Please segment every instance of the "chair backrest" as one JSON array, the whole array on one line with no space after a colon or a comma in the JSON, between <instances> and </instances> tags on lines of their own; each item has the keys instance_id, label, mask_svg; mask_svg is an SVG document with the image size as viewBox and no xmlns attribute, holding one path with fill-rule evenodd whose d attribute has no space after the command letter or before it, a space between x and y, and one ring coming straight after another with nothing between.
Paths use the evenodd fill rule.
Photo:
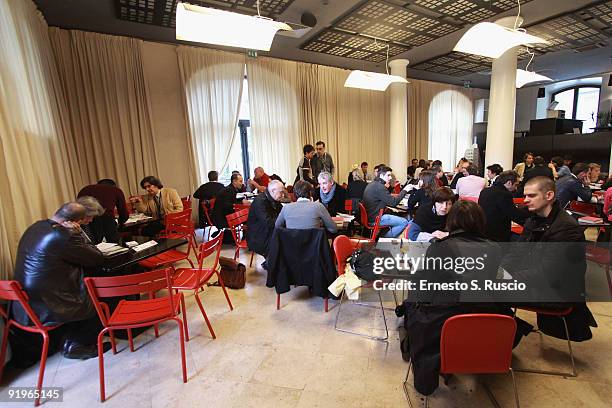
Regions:
<instances>
[{"instance_id":1,"label":"chair backrest","mask_svg":"<svg viewBox=\"0 0 612 408\"><path fill-rule=\"evenodd\" d=\"M188 195L184 197L181 197L181 199L183 206L184 209L191 208L191 195Z\"/></svg>"},{"instance_id":2,"label":"chair backrest","mask_svg":"<svg viewBox=\"0 0 612 408\"><path fill-rule=\"evenodd\" d=\"M249 209L244 209L227 215L226 218L234 240L238 244L243 238L243 234L240 233L246 231L246 224L248 217Z\"/></svg>"},{"instance_id":3,"label":"chair backrest","mask_svg":"<svg viewBox=\"0 0 612 408\"><path fill-rule=\"evenodd\" d=\"M88 277L84 279L89 295L102 322L106 327L108 324L107 317L104 311L100 298L119 297L149 293L154 293L163 289L167 290L167 294L172 294L172 277L174 270L172 267L165 268L137 274L109 277ZM175 310L174 300L172 296L167 296L170 308L169 313Z\"/></svg>"},{"instance_id":4,"label":"chair backrest","mask_svg":"<svg viewBox=\"0 0 612 408\"><path fill-rule=\"evenodd\" d=\"M466 196L459 196L459 200L471 201L477 203L478 203L479 198L478 197Z\"/></svg>"},{"instance_id":5,"label":"chair backrest","mask_svg":"<svg viewBox=\"0 0 612 408\"><path fill-rule=\"evenodd\" d=\"M378 233L380 229L380 221L382 216L384 212L384 209L380 209L379 213L375 219L375 221L373 225L368 222L368 217L366 209L363 203L361 202L359 203L360 213L360 223L368 229L372 230L370 241L375 241L377 237Z\"/></svg>"},{"instance_id":6,"label":"chair backrest","mask_svg":"<svg viewBox=\"0 0 612 408\"><path fill-rule=\"evenodd\" d=\"M337 268L337 272L339 276L345 273L346 262L348 258L359 245L359 241L351 240L348 236L344 235L339 235L334 239L333 243L333 247L335 255Z\"/></svg>"},{"instance_id":7,"label":"chair backrest","mask_svg":"<svg viewBox=\"0 0 612 408\"><path fill-rule=\"evenodd\" d=\"M29 304L29 298L19 282L14 280L2 280L0 283L0 300L13 301L18 302L25 311L31 321L37 328L41 329L44 327ZM0 314L3 318L8 319L8 314L1 305L0 307Z\"/></svg>"},{"instance_id":8,"label":"chair backrest","mask_svg":"<svg viewBox=\"0 0 612 408\"><path fill-rule=\"evenodd\" d=\"M207 221L208 225L211 226L213 225L212 221L210 217L210 213L214 207L217 198L213 198L209 200L201 200L200 204Z\"/></svg>"},{"instance_id":9,"label":"chair backrest","mask_svg":"<svg viewBox=\"0 0 612 408\"><path fill-rule=\"evenodd\" d=\"M516 322L511 316L492 314L464 314L449 318L443 325L440 343L441 364L440 373L507 373L511 367L512 347L516 329Z\"/></svg>"},{"instance_id":10,"label":"chair backrest","mask_svg":"<svg viewBox=\"0 0 612 408\"><path fill-rule=\"evenodd\" d=\"M345 200L345 211L347 211L350 215L353 211L353 203L351 199L347 199L349 200Z\"/></svg>"},{"instance_id":11,"label":"chair backrest","mask_svg":"<svg viewBox=\"0 0 612 408\"><path fill-rule=\"evenodd\" d=\"M394 194L399 194L401 191L401 185L402 184L398 183L394 186L393 193Z\"/></svg>"},{"instance_id":12,"label":"chair backrest","mask_svg":"<svg viewBox=\"0 0 612 408\"><path fill-rule=\"evenodd\" d=\"M218 264L219 259L223 241L223 237L225 230L221 230L219 234L214 238L201 244L200 244L198 253L197 257L198 263L198 267L201 271L203 265L203 261L212 254L216 253L214 263L211 269L216 269Z\"/></svg>"},{"instance_id":13,"label":"chair backrest","mask_svg":"<svg viewBox=\"0 0 612 408\"><path fill-rule=\"evenodd\" d=\"M233 207L234 211L237 212L243 210L250 210L250 204L234 204Z\"/></svg>"},{"instance_id":14,"label":"chair backrest","mask_svg":"<svg viewBox=\"0 0 612 408\"><path fill-rule=\"evenodd\" d=\"M518 197L520 198L513 198L513 202L515 205L519 205L519 206L524 204L524 198L522 197Z\"/></svg>"},{"instance_id":15,"label":"chair backrest","mask_svg":"<svg viewBox=\"0 0 612 408\"><path fill-rule=\"evenodd\" d=\"M569 210L578 212L586 214L588 216L599 217L598 209L596 204L578 201L571 201L569 204Z\"/></svg>"},{"instance_id":16,"label":"chair backrest","mask_svg":"<svg viewBox=\"0 0 612 408\"><path fill-rule=\"evenodd\" d=\"M360 223L364 226L368 228L371 228L368 220L368 216L367 211L364 204L361 202L359 203L360 215Z\"/></svg>"}]
</instances>

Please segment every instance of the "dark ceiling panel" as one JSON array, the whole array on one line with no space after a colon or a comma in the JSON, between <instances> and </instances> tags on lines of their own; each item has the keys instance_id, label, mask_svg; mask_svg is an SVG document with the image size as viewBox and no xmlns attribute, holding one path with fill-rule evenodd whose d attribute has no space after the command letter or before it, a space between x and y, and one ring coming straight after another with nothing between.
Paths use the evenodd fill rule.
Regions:
<instances>
[{"instance_id":1,"label":"dark ceiling panel","mask_svg":"<svg viewBox=\"0 0 612 408\"><path fill-rule=\"evenodd\" d=\"M565 50L585 50L596 47L605 46L611 42L612 38L612 0L585 7L576 11L539 23L527 27L527 32L545 39L550 43L543 45L535 45L529 49L536 55ZM443 74L458 77L469 75L478 72L491 71L492 59L455 52L446 54L427 60L410 67L414 69ZM525 60L531 56L525 47L520 47L518 53L518 60ZM433 2L444 3L444 0L422 0Z\"/></svg>"},{"instance_id":2,"label":"dark ceiling panel","mask_svg":"<svg viewBox=\"0 0 612 408\"><path fill-rule=\"evenodd\" d=\"M174 28L175 26L175 18L176 6L179 0L115 0L117 10L118 18L129 21L134 22L150 24ZM257 0L196 0L192 4L252 14L256 14L257 10ZM260 12L262 16L274 17L284 12L287 8L294 0L260 0Z\"/></svg>"},{"instance_id":3,"label":"dark ceiling panel","mask_svg":"<svg viewBox=\"0 0 612 408\"><path fill-rule=\"evenodd\" d=\"M486 0L414 0L409 4L426 9L439 15L451 18L462 23L474 23L479 22L518 6L517 0L498 0L494 1ZM520 0L521 5L532 0Z\"/></svg>"}]
</instances>

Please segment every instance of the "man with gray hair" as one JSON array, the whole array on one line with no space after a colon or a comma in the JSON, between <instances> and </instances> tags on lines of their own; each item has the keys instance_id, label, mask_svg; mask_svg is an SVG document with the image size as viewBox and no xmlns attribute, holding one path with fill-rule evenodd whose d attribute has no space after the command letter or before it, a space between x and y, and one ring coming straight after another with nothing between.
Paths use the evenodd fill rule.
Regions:
<instances>
[{"instance_id":1,"label":"man with gray hair","mask_svg":"<svg viewBox=\"0 0 612 408\"><path fill-rule=\"evenodd\" d=\"M105 214L105 210L96 198L89 196L84 196L77 199L77 202L85 207L85 218L80 223L85 239L94 244L100 243L104 241L118 243L120 238L115 224L115 231L105 228L105 223L99 218Z\"/></svg>"},{"instance_id":2,"label":"man with gray hair","mask_svg":"<svg viewBox=\"0 0 612 408\"><path fill-rule=\"evenodd\" d=\"M85 269L93 269L105 262L102 253L91 243L87 241L81 232L80 224L87 220L87 210L81 203L70 202L61 206L51 218L36 222L25 231L19 242L14 274L14 279L20 283L28 295L30 305L44 326L62 324L66 337L63 350L64 357L84 359L97 356L96 341L100 323L83 283ZM22 325L32 325L26 311L16 302L12 302L11 309L13 318ZM25 342L15 341L23 346Z\"/></svg>"},{"instance_id":3,"label":"man with gray hair","mask_svg":"<svg viewBox=\"0 0 612 408\"><path fill-rule=\"evenodd\" d=\"M345 212L345 201L347 198L347 192L343 187L334 182L333 175L325 170L318 175L319 188L314 191L314 200L320 200L332 217L336 216L338 212Z\"/></svg>"},{"instance_id":4,"label":"man with gray hair","mask_svg":"<svg viewBox=\"0 0 612 408\"><path fill-rule=\"evenodd\" d=\"M250 250L267 257L269 240L274 230L275 222L282 208L282 203L287 201L288 194L283 184L279 181L275 180L271 180L268 185L267 189L256 197L251 205L247 222L247 243Z\"/></svg>"}]
</instances>

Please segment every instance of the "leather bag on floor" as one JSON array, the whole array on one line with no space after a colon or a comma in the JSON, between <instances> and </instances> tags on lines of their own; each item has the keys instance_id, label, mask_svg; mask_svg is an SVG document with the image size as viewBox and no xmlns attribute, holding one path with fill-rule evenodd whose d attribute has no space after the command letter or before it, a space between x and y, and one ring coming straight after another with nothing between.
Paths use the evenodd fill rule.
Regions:
<instances>
[{"instance_id":1,"label":"leather bag on floor","mask_svg":"<svg viewBox=\"0 0 612 408\"><path fill-rule=\"evenodd\" d=\"M245 287L246 275L246 269L245 265L234 260L230 258L220 257L219 260L219 264L221 268L220 274L222 279L225 286L232 289L241 289Z\"/></svg>"}]
</instances>

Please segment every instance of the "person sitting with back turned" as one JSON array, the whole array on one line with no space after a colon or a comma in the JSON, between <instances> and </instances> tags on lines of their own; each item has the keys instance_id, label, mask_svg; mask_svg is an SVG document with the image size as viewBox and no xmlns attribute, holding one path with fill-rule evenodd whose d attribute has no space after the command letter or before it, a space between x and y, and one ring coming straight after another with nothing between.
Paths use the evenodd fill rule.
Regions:
<instances>
[{"instance_id":1,"label":"person sitting with back turned","mask_svg":"<svg viewBox=\"0 0 612 408\"><path fill-rule=\"evenodd\" d=\"M325 206L331 216L334 217L339 213L345 213L345 202L347 198L347 191L335 182L331 173L325 172L321 172L318 177L319 188L314 190L313 200L318 200Z\"/></svg>"},{"instance_id":2,"label":"person sitting with back turned","mask_svg":"<svg viewBox=\"0 0 612 408\"><path fill-rule=\"evenodd\" d=\"M559 178L556 182L556 196L559 206L563 208L571 201L578 200L579 197L582 201L589 202L594 198L591 190L589 187L589 181L588 174L589 168L586 163L577 163L572 170L572 174Z\"/></svg>"},{"instance_id":3,"label":"person sitting with back turned","mask_svg":"<svg viewBox=\"0 0 612 408\"><path fill-rule=\"evenodd\" d=\"M431 204L420 206L411 225L409 232L409 238L411 241L424 242L429 242L435 239L442 239L448 235L445 229L447 215L453 205L455 198L454 193L447 187L441 187L436 190L433 195Z\"/></svg>"},{"instance_id":4,"label":"person sitting with back turned","mask_svg":"<svg viewBox=\"0 0 612 408\"><path fill-rule=\"evenodd\" d=\"M410 189L415 187L412 185L406 185L396 197L392 196L387 189L386 185L391 179L392 173L392 169L385 165L379 165L377 169L378 176L365 188L362 201L367 212L369 224L373 224L381 209L383 210L388 206L395 207L403 199ZM383 214L380 220L380 226L389 227L391 229L383 236L394 238L399 236L408 225L409 221L406 218L389 214Z\"/></svg>"},{"instance_id":5,"label":"person sitting with back turned","mask_svg":"<svg viewBox=\"0 0 612 408\"><path fill-rule=\"evenodd\" d=\"M297 197L297 201L284 205L275 223L275 227L283 227L289 229L311 229L324 227L329 233L336 233L338 230L335 223L322 203L312 201L312 195L313 187L310 183L303 181L298 181L294 186L294 193Z\"/></svg>"},{"instance_id":6,"label":"person sitting with back turned","mask_svg":"<svg viewBox=\"0 0 612 408\"><path fill-rule=\"evenodd\" d=\"M218 172L213 170L208 172L208 182L202 185L194 192L193 197L199 200L198 205L199 225L202 229L205 225L206 220L205 217L204 210L201 205L204 203L210 211L210 206L207 202L214 198L224 187L224 185L218 181Z\"/></svg>"},{"instance_id":7,"label":"person sitting with back turned","mask_svg":"<svg viewBox=\"0 0 612 408\"><path fill-rule=\"evenodd\" d=\"M86 186L78 193L77 198L88 196L94 197L101 204L104 209L104 214L96 218L93 222L91 227L97 231L97 234L103 236L107 242L111 242L118 243L120 239L117 222L122 226L129 217L125 196L122 190L118 188L113 180L109 179L101 179L95 184ZM115 208L119 216L116 223L115 220Z\"/></svg>"},{"instance_id":8,"label":"person sitting with back turned","mask_svg":"<svg viewBox=\"0 0 612 408\"><path fill-rule=\"evenodd\" d=\"M28 294L30 306L43 325L48 326L63 324L62 330L67 334L63 349L64 357L83 359L97 357L97 336L101 326L91 301L86 291L83 280L86 269L93 269L102 265L105 257L94 245L87 241L81 230L80 225L86 218L86 209L80 203L70 202L61 206L50 219L38 221L29 227L22 236L18 245L14 276ZM21 325L31 325L30 319L18 302L11 302L11 315ZM56 331L51 331L50 336L57 335ZM107 342L105 351L111 347ZM17 350L23 344L16 344Z\"/></svg>"},{"instance_id":9,"label":"person sitting with back turned","mask_svg":"<svg viewBox=\"0 0 612 408\"><path fill-rule=\"evenodd\" d=\"M503 172L497 176L492 186L482 191L479 197L478 203L482 208L486 217L486 235L489 239L500 242L509 242L511 237L511 222L513 221L522 225L529 214L526 210L520 209L514 205L512 193L517 189L519 182L519 174L511 170Z\"/></svg>"},{"instance_id":10,"label":"person sitting with back turned","mask_svg":"<svg viewBox=\"0 0 612 408\"><path fill-rule=\"evenodd\" d=\"M457 182L457 195L460 197L471 197L478 198L481 192L484 188L486 184L485 178L478 176L478 169L476 165L470 164L467 168L468 176L460 178Z\"/></svg>"},{"instance_id":11,"label":"person sitting with back turned","mask_svg":"<svg viewBox=\"0 0 612 408\"><path fill-rule=\"evenodd\" d=\"M144 197L132 197L130 201L134 204L136 210L154 218L157 222L148 224L143 230L143 234L149 236L153 236L160 232L164 229L163 221L166 214L179 212L183 210L183 204L177 191L172 188L164 187L160 180L156 177L152 176L148 176L141 179L140 186L148 192Z\"/></svg>"},{"instance_id":12,"label":"person sitting with back turned","mask_svg":"<svg viewBox=\"0 0 612 408\"><path fill-rule=\"evenodd\" d=\"M250 250L266 257L268 253L268 247L270 238L274 230L276 220L283 207L282 202L286 201L287 193L283 184L279 181L274 180L269 183L267 188L262 194L258 194L253 201L250 208L247 223L247 229L248 233L246 237L248 245Z\"/></svg>"},{"instance_id":13,"label":"person sitting with back turned","mask_svg":"<svg viewBox=\"0 0 612 408\"><path fill-rule=\"evenodd\" d=\"M262 167L256 167L254 170L254 179L249 179L248 182L249 185L252 190L250 191L261 193L265 191L270 181L270 177L267 175Z\"/></svg>"}]
</instances>

